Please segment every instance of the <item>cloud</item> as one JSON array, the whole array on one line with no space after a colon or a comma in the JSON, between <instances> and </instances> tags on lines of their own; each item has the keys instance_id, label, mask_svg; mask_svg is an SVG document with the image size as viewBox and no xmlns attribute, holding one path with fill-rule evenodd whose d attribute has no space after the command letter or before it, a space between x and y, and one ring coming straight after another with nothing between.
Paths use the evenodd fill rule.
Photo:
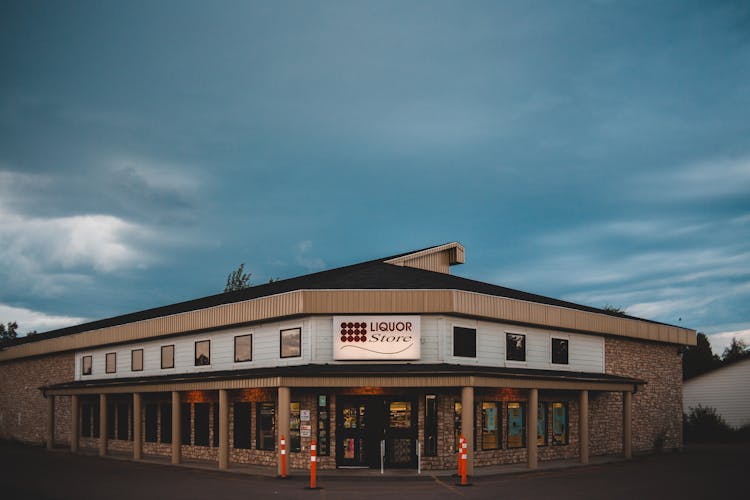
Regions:
<instances>
[{"instance_id":1,"label":"cloud","mask_svg":"<svg viewBox=\"0 0 750 500\"><path fill-rule=\"evenodd\" d=\"M295 262L299 265L303 267L309 272L319 271L325 268L325 262L321 258L308 255L309 251L312 249L313 243L309 240L305 240L297 243L297 253L295 257Z\"/></svg>"},{"instance_id":2,"label":"cloud","mask_svg":"<svg viewBox=\"0 0 750 500\"><path fill-rule=\"evenodd\" d=\"M31 310L25 308L15 307L0 303L0 323L6 323L15 321L19 326L18 330L19 334L25 334L31 331L43 332L83 323L87 318L67 316L50 315L43 312Z\"/></svg>"},{"instance_id":3,"label":"cloud","mask_svg":"<svg viewBox=\"0 0 750 500\"><path fill-rule=\"evenodd\" d=\"M720 356L723 354L724 350L730 346L732 339L736 338L744 341L746 345L750 346L750 329L745 329L743 330L723 332L708 334L713 353Z\"/></svg>"}]
</instances>

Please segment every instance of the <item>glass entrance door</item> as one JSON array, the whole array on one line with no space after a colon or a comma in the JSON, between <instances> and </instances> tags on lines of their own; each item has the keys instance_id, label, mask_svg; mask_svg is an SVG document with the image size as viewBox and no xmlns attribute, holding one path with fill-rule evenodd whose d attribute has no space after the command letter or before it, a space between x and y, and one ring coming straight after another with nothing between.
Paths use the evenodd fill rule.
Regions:
<instances>
[{"instance_id":1,"label":"glass entrance door","mask_svg":"<svg viewBox=\"0 0 750 500\"><path fill-rule=\"evenodd\" d=\"M367 424L366 426L367 406L364 400L346 400L342 398L337 417L337 465L347 467L367 467L367 454L368 448L366 440Z\"/></svg>"},{"instance_id":2,"label":"glass entrance door","mask_svg":"<svg viewBox=\"0 0 750 500\"><path fill-rule=\"evenodd\" d=\"M386 427L385 431L386 449L386 467L399 468L416 467L416 442L418 421L416 413L417 409L413 400L387 400L385 404Z\"/></svg>"}]
</instances>

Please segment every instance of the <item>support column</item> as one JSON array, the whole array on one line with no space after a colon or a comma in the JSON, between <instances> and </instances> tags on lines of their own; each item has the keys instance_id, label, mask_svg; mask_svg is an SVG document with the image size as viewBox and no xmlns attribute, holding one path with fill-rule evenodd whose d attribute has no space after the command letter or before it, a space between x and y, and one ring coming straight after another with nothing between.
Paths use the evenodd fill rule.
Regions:
<instances>
[{"instance_id":1,"label":"support column","mask_svg":"<svg viewBox=\"0 0 750 500\"><path fill-rule=\"evenodd\" d=\"M180 412L181 408L179 392L173 390L172 395L172 449L171 464L179 464L181 460L181 419Z\"/></svg>"},{"instance_id":2,"label":"support column","mask_svg":"<svg viewBox=\"0 0 750 500\"><path fill-rule=\"evenodd\" d=\"M589 427L588 422L588 391L583 389L580 393L579 408L579 433L580 455L580 462L583 464L589 464L589 435L588 431Z\"/></svg>"},{"instance_id":3,"label":"support column","mask_svg":"<svg viewBox=\"0 0 750 500\"><path fill-rule=\"evenodd\" d=\"M290 387L278 387L278 426L276 444L280 443L280 437L283 435L289 444L290 412ZM277 453L277 473L281 476L281 466L280 453ZM288 444L286 449L289 449Z\"/></svg>"},{"instance_id":4,"label":"support column","mask_svg":"<svg viewBox=\"0 0 750 500\"><path fill-rule=\"evenodd\" d=\"M219 420L218 424L219 438L218 461L219 469L227 469L229 465L229 444L228 440L229 418L228 393L226 389L221 389L219 392Z\"/></svg>"},{"instance_id":5,"label":"support column","mask_svg":"<svg viewBox=\"0 0 750 500\"><path fill-rule=\"evenodd\" d=\"M528 401L528 411L527 434L528 468L535 469L538 464L537 453L538 401L538 389L534 388L529 390Z\"/></svg>"},{"instance_id":6,"label":"support column","mask_svg":"<svg viewBox=\"0 0 750 500\"><path fill-rule=\"evenodd\" d=\"M462 405L461 430L467 444L467 451L466 474L473 475L473 449L474 429L475 425L474 418L474 386L462 387Z\"/></svg>"},{"instance_id":7,"label":"support column","mask_svg":"<svg viewBox=\"0 0 750 500\"><path fill-rule=\"evenodd\" d=\"M100 410L100 426L99 449L99 456L106 456L107 452L107 441L108 437L107 418L107 394L100 394L100 402L99 400Z\"/></svg>"},{"instance_id":8,"label":"support column","mask_svg":"<svg viewBox=\"0 0 750 500\"><path fill-rule=\"evenodd\" d=\"M143 442L142 429L143 431L142 420L142 395L139 393L133 393L133 459L137 461L142 459Z\"/></svg>"},{"instance_id":9,"label":"support column","mask_svg":"<svg viewBox=\"0 0 750 500\"><path fill-rule=\"evenodd\" d=\"M623 452L624 458L628 459L632 458L632 392L627 391L623 393Z\"/></svg>"},{"instance_id":10,"label":"support column","mask_svg":"<svg viewBox=\"0 0 750 500\"><path fill-rule=\"evenodd\" d=\"M79 395L71 395L71 424L70 451L73 453L77 453L79 446L80 426L79 403Z\"/></svg>"},{"instance_id":11,"label":"support column","mask_svg":"<svg viewBox=\"0 0 750 500\"><path fill-rule=\"evenodd\" d=\"M47 417L46 440L46 446L48 450L54 449L55 429L55 396L51 395L47 395Z\"/></svg>"}]
</instances>

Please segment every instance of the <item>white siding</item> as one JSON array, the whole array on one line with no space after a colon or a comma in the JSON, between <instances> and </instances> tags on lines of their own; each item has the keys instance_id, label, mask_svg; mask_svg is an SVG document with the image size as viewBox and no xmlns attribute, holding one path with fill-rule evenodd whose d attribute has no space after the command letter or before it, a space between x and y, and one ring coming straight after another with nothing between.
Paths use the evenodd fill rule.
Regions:
<instances>
[{"instance_id":1,"label":"white siding","mask_svg":"<svg viewBox=\"0 0 750 500\"><path fill-rule=\"evenodd\" d=\"M699 406L714 408L730 426L737 428L750 423L750 358L683 382L683 407L685 413L689 413L690 409Z\"/></svg>"},{"instance_id":2,"label":"white siding","mask_svg":"<svg viewBox=\"0 0 750 500\"><path fill-rule=\"evenodd\" d=\"M75 359L75 379L101 379L204 372L308 364L351 364L353 361L333 361L333 316L314 316L298 320L278 322L199 334L189 334L156 340L77 352ZM599 336L559 332L445 316L423 315L421 319L421 358L413 363L445 363L497 367L511 367L604 373L604 338ZM453 357L453 326L477 329L477 358ZM279 333L281 329L302 327L302 357L280 359ZM526 334L526 362L505 361L506 332ZM253 334L252 362L234 363L234 336ZM551 337L569 339L569 365L551 364ZM194 367L194 342L211 339L211 365ZM161 369L161 346L175 344L175 368ZM130 371L130 350L144 348L144 371L135 372ZM117 373L105 374L105 356L107 352L117 352ZM93 373L89 376L81 376L81 357L93 355Z\"/></svg>"}]
</instances>

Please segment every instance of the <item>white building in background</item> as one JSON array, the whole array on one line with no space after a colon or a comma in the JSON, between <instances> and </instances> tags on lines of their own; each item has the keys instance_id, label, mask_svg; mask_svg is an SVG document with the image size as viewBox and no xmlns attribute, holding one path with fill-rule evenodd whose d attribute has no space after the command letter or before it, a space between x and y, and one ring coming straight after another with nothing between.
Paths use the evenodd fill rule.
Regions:
<instances>
[{"instance_id":1,"label":"white building in background","mask_svg":"<svg viewBox=\"0 0 750 500\"><path fill-rule=\"evenodd\" d=\"M699 406L714 408L727 424L734 428L738 428L750 423L750 357L710 372L698 376L683 383L683 404L684 412L689 414L692 408Z\"/></svg>"}]
</instances>

